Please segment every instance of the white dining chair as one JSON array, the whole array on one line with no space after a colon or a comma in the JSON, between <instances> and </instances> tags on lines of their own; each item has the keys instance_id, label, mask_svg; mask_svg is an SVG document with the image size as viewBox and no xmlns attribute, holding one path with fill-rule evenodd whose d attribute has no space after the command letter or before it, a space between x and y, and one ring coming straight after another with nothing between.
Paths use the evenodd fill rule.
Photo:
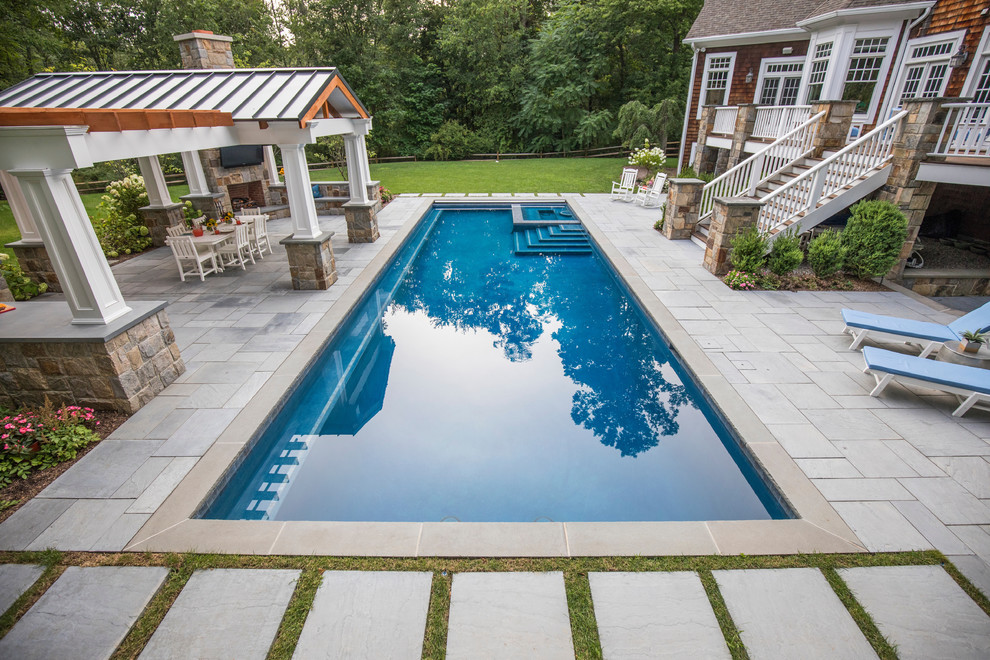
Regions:
<instances>
[{"instance_id":1,"label":"white dining chair","mask_svg":"<svg viewBox=\"0 0 990 660\"><path fill-rule=\"evenodd\" d=\"M183 235L187 230L183 225L173 225L166 228L166 232L169 237L178 237Z\"/></svg>"},{"instance_id":2,"label":"white dining chair","mask_svg":"<svg viewBox=\"0 0 990 660\"><path fill-rule=\"evenodd\" d=\"M171 249L179 271L181 281L185 282L185 275L198 275L201 281L205 281L205 275L218 272L219 270L214 251L200 252L190 236L167 237L166 243ZM193 268L187 271L183 268L183 262L192 262ZM208 261L210 266L204 268Z\"/></svg>"},{"instance_id":3,"label":"white dining chair","mask_svg":"<svg viewBox=\"0 0 990 660\"><path fill-rule=\"evenodd\" d=\"M251 248L251 244L249 236L249 224L235 225L232 238L219 246L217 250L222 262L223 266L239 265L246 271L246 261L249 257L252 263L256 263Z\"/></svg>"},{"instance_id":4,"label":"white dining chair","mask_svg":"<svg viewBox=\"0 0 990 660\"><path fill-rule=\"evenodd\" d=\"M266 213L253 216L253 222L250 223L250 230L249 232L252 244L252 251L257 251L259 258L262 258L266 248L269 253L273 253L267 229L267 222L269 217Z\"/></svg>"}]
</instances>

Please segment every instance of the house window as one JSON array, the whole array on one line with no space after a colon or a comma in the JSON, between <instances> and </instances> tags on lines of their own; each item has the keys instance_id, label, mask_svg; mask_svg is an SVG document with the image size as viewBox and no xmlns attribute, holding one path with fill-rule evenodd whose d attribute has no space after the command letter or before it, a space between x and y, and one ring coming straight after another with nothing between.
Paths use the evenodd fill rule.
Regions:
<instances>
[{"instance_id":1,"label":"house window","mask_svg":"<svg viewBox=\"0 0 990 660\"><path fill-rule=\"evenodd\" d=\"M949 70L948 61L955 46L955 40L941 41L912 47L904 69L904 78L899 99L900 103L912 98L933 98L942 95L949 78Z\"/></svg>"},{"instance_id":2,"label":"house window","mask_svg":"<svg viewBox=\"0 0 990 660\"><path fill-rule=\"evenodd\" d=\"M758 99L759 105L792 105L796 104L803 66L803 62L771 62L763 61L762 82Z\"/></svg>"},{"instance_id":3,"label":"house window","mask_svg":"<svg viewBox=\"0 0 990 660\"><path fill-rule=\"evenodd\" d=\"M877 84L889 41L888 37L856 39L850 61L842 96L842 100L856 100L857 104L855 109L855 113L865 113L869 110L873 95Z\"/></svg>"},{"instance_id":4,"label":"house window","mask_svg":"<svg viewBox=\"0 0 990 660\"><path fill-rule=\"evenodd\" d=\"M978 77L976 86L973 92L973 103L990 103L990 58L983 61L983 67Z\"/></svg>"},{"instance_id":5,"label":"house window","mask_svg":"<svg viewBox=\"0 0 990 660\"><path fill-rule=\"evenodd\" d=\"M728 98L729 82L732 70L733 56L710 56L706 62L705 83L702 101L702 105L726 105Z\"/></svg>"},{"instance_id":6,"label":"house window","mask_svg":"<svg viewBox=\"0 0 990 660\"><path fill-rule=\"evenodd\" d=\"M833 45L831 42L816 45L811 65L809 76L808 95L808 103L817 101L821 99L828 67L829 59L831 57Z\"/></svg>"}]
</instances>

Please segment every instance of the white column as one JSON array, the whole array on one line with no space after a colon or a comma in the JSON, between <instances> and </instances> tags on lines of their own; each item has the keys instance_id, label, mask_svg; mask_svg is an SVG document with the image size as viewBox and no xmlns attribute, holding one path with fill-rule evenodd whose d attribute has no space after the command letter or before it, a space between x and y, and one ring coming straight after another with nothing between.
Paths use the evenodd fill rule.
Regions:
<instances>
[{"instance_id":1,"label":"white column","mask_svg":"<svg viewBox=\"0 0 990 660\"><path fill-rule=\"evenodd\" d=\"M123 298L117 283L105 258L71 175L71 169L17 170L10 172L19 180L27 203L44 243L71 310L74 324L106 324L130 311Z\"/></svg>"},{"instance_id":2,"label":"white column","mask_svg":"<svg viewBox=\"0 0 990 660\"><path fill-rule=\"evenodd\" d=\"M137 159L142 176L144 179L145 184L150 206L167 206L173 203L170 196L158 156L140 157Z\"/></svg>"},{"instance_id":3,"label":"white column","mask_svg":"<svg viewBox=\"0 0 990 660\"><path fill-rule=\"evenodd\" d=\"M350 198L350 203L366 204L370 203L367 191L367 183L370 177L370 170L368 164L366 151L362 152L362 148L364 141L364 135L344 134L344 138Z\"/></svg>"},{"instance_id":4,"label":"white column","mask_svg":"<svg viewBox=\"0 0 990 660\"><path fill-rule=\"evenodd\" d=\"M293 239L314 239L322 235L318 222L310 177L303 144L280 144L285 178L286 190L293 226Z\"/></svg>"},{"instance_id":5,"label":"white column","mask_svg":"<svg viewBox=\"0 0 990 660\"><path fill-rule=\"evenodd\" d=\"M263 150L264 158L264 168L268 175L269 183L272 184L276 184L281 182L278 174L273 147L270 145L266 145Z\"/></svg>"},{"instance_id":6,"label":"white column","mask_svg":"<svg viewBox=\"0 0 990 660\"><path fill-rule=\"evenodd\" d=\"M366 178L366 185L370 185L372 181L370 173L370 162L366 145L366 139L364 135L359 135L356 142L357 142L359 153L359 159L364 165L364 171Z\"/></svg>"},{"instance_id":7,"label":"white column","mask_svg":"<svg viewBox=\"0 0 990 660\"><path fill-rule=\"evenodd\" d=\"M191 152L181 152L183 167L190 190L190 195L204 195L211 194L209 188L198 152L193 151Z\"/></svg>"},{"instance_id":8,"label":"white column","mask_svg":"<svg viewBox=\"0 0 990 660\"><path fill-rule=\"evenodd\" d=\"M18 179L6 171L0 170L0 183L4 191L10 207L22 241L37 243L41 243L42 239L28 205Z\"/></svg>"}]
</instances>

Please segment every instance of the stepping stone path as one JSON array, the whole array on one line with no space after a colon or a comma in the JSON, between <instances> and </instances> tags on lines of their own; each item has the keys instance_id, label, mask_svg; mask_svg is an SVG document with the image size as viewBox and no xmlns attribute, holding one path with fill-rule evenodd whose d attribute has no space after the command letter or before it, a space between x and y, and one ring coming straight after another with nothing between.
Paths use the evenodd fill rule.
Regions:
<instances>
[{"instance_id":1,"label":"stepping stone path","mask_svg":"<svg viewBox=\"0 0 990 660\"><path fill-rule=\"evenodd\" d=\"M391 572L335 571L325 573L304 626L293 657L301 660L321 658L368 658L417 660L421 658L433 575L428 572Z\"/></svg>"},{"instance_id":2,"label":"stepping stone path","mask_svg":"<svg viewBox=\"0 0 990 660\"><path fill-rule=\"evenodd\" d=\"M876 658L876 653L820 571L812 568L788 569L722 570L713 573L726 605L751 659L772 658L800 658L807 660L818 658L825 660Z\"/></svg>"},{"instance_id":3,"label":"stepping stone path","mask_svg":"<svg viewBox=\"0 0 990 660\"><path fill-rule=\"evenodd\" d=\"M542 660L573 659L574 655L563 574L559 572L541 573L460 573L454 574L448 623L447 660L480 660L493 659L522 660L529 658Z\"/></svg>"},{"instance_id":4,"label":"stepping stone path","mask_svg":"<svg viewBox=\"0 0 990 660\"><path fill-rule=\"evenodd\" d=\"M603 655L611 660L623 660L657 658L731 658L730 654L700 578L694 572L670 572L666 573L589 573L589 579Z\"/></svg>"},{"instance_id":5,"label":"stepping stone path","mask_svg":"<svg viewBox=\"0 0 990 660\"><path fill-rule=\"evenodd\" d=\"M0 658L54 660L62 658L80 660L109 658L169 574L168 569L159 567L69 567L0 641Z\"/></svg>"},{"instance_id":6,"label":"stepping stone path","mask_svg":"<svg viewBox=\"0 0 990 660\"><path fill-rule=\"evenodd\" d=\"M273 641L300 574L299 570L247 569L215 569L195 571L139 657L145 660L164 658L235 658L239 660L264 659Z\"/></svg>"},{"instance_id":7,"label":"stepping stone path","mask_svg":"<svg viewBox=\"0 0 990 660\"><path fill-rule=\"evenodd\" d=\"M44 572L44 568L37 565L19 564L0 565L0 614L6 611Z\"/></svg>"},{"instance_id":8,"label":"stepping stone path","mask_svg":"<svg viewBox=\"0 0 990 660\"><path fill-rule=\"evenodd\" d=\"M934 658L983 659L990 656L990 619L940 566L899 566L842 569L838 571L857 599L871 615L883 635L896 647L898 656L901 660Z\"/></svg>"}]
</instances>

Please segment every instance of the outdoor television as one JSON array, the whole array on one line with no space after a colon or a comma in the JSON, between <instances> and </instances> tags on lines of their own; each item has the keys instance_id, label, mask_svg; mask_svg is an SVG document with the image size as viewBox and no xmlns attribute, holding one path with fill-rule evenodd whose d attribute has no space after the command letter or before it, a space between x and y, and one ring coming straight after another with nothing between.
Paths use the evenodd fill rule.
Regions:
<instances>
[{"instance_id":1,"label":"outdoor television","mask_svg":"<svg viewBox=\"0 0 990 660\"><path fill-rule=\"evenodd\" d=\"M259 145L242 145L239 146L220 148L220 159L222 167L227 168L261 164L263 161L263 146Z\"/></svg>"}]
</instances>

